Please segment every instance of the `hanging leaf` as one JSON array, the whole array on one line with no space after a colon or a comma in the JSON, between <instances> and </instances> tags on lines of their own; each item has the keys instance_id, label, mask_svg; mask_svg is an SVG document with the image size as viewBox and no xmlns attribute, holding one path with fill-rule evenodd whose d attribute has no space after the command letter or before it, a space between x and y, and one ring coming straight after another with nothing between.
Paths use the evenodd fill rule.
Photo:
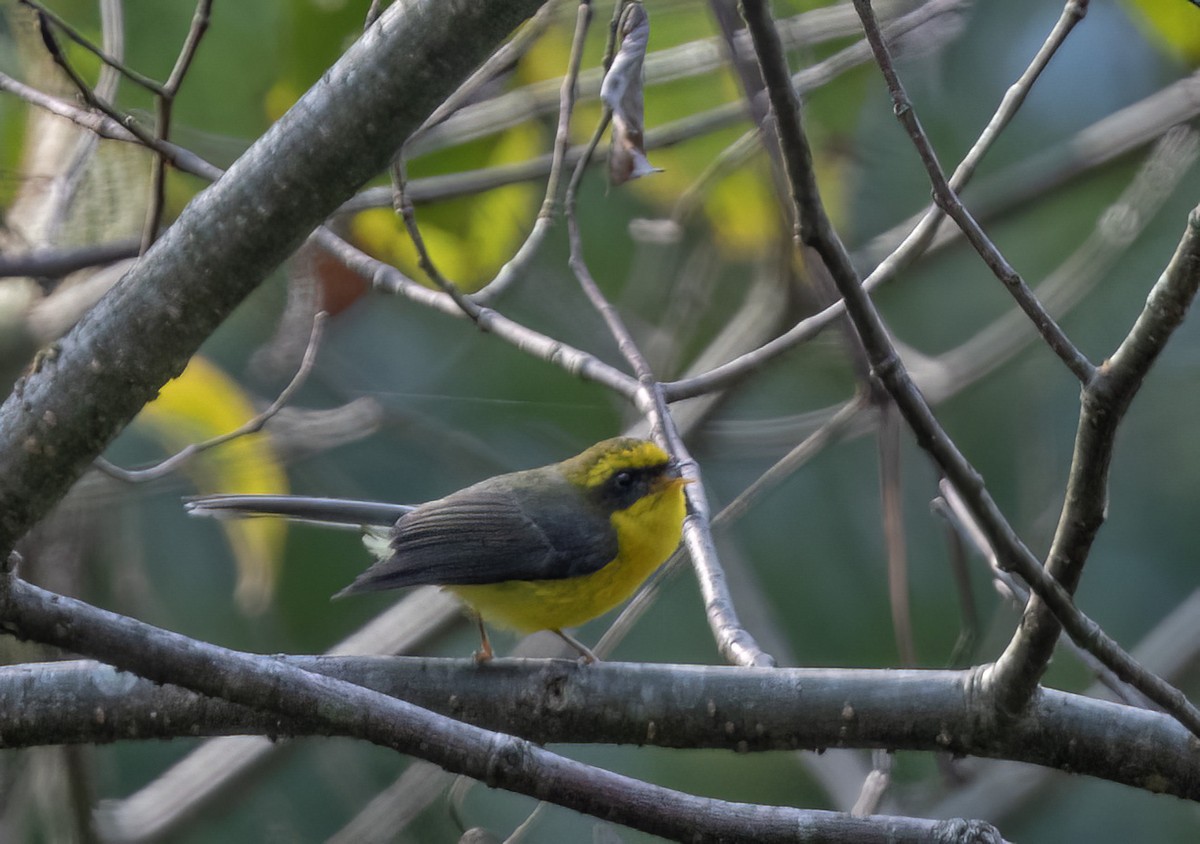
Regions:
<instances>
[{"instance_id":1,"label":"hanging leaf","mask_svg":"<svg viewBox=\"0 0 1200 844\"><path fill-rule=\"evenodd\" d=\"M601 98L606 107L612 111L613 139L609 156L610 183L616 185L660 171L647 160L644 144L644 105L643 101L644 79L643 67L650 31L648 15L640 3L630 3L623 12L619 27L620 44L612 64L604 78L601 89Z\"/></svg>"}]
</instances>

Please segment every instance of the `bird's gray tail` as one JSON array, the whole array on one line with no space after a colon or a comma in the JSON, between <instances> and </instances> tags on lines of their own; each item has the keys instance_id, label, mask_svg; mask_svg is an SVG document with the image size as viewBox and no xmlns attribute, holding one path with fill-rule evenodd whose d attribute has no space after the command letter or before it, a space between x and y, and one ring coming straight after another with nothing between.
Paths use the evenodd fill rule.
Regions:
<instances>
[{"instance_id":1,"label":"bird's gray tail","mask_svg":"<svg viewBox=\"0 0 1200 844\"><path fill-rule=\"evenodd\" d=\"M185 499L184 508L190 515L222 518L276 516L295 521L328 525L338 527L360 528L369 526L390 527L404 514L413 509L413 506L359 500L283 495L222 494Z\"/></svg>"}]
</instances>

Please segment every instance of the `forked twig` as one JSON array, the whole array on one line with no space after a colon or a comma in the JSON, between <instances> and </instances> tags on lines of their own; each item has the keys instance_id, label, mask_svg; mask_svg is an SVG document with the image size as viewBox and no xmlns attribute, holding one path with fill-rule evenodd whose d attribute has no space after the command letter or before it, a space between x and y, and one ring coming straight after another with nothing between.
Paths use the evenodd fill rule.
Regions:
<instances>
[{"instance_id":1,"label":"forked twig","mask_svg":"<svg viewBox=\"0 0 1200 844\"><path fill-rule=\"evenodd\" d=\"M267 408L234 430L198 443L190 444L175 454L152 466L139 469L125 469L114 464L102 457L97 457L94 462L96 468L111 477L129 483L144 483L163 477L179 468L196 455L241 437L260 432L266 423L287 405L306 380L314 365L327 317L326 312L318 312L314 317L311 333L299 367L291 380Z\"/></svg>"},{"instance_id":2,"label":"forked twig","mask_svg":"<svg viewBox=\"0 0 1200 844\"><path fill-rule=\"evenodd\" d=\"M156 109L155 134L160 141L165 142L170 137L172 111L175 99L196 54L201 40L208 28L213 0L197 0L196 7L186 36L175 64L166 82L156 91L155 100ZM150 200L146 215L141 244L143 254L152 245L157 235L165 204L165 185L168 160L163 155L156 155L151 173Z\"/></svg>"},{"instance_id":3,"label":"forked twig","mask_svg":"<svg viewBox=\"0 0 1200 844\"><path fill-rule=\"evenodd\" d=\"M743 665L774 665L774 659L760 648L738 618L712 540L707 504L697 466L684 445L676 429L659 382L617 310L604 295L592 276L583 255L582 235L576 213L577 190L588 162L586 154L578 163L567 190L565 209L570 249L569 264L585 294L604 320L622 355L634 370L639 386L636 404L649 421L652 430L667 449L684 467L685 474L695 482L686 489L690 511L683 528L683 541L689 551L699 580L709 622L721 652L731 663ZM607 107L588 150L594 149L610 115Z\"/></svg>"},{"instance_id":4,"label":"forked twig","mask_svg":"<svg viewBox=\"0 0 1200 844\"><path fill-rule=\"evenodd\" d=\"M881 33L869 0L854 0L854 4L863 22L865 32L887 84L897 117L908 133L928 174L936 203L960 228L987 265L1004 285L1038 330L1047 344L1082 383L1087 384L1096 369L1070 340L1033 294L1024 281L990 240L947 181L932 147L892 62L890 51ZM1072 0L1073 7L1080 5Z\"/></svg>"},{"instance_id":5,"label":"forked twig","mask_svg":"<svg viewBox=\"0 0 1200 844\"><path fill-rule=\"evenodd\" d=\"M1146 670L1074 606L1071 595L1047 573L1009 525L978 474L937 421L924 398L910 378L875 307L863 289L845 249L825 214L813 173L811 152L803 130L799 106L788 80L786 60L765 0L743 0L743 8L771 99L785 155L794 202L799 210L801 240L820 254L843 296L849 314L870 356L873 370L897 403L922 448L926 450L963 497L998 554L1001 565L1020 574L1073 638L1110 667L1119 677L1131 683L1200 737L1200 712L1177 689ZM1181 275L1200 250L1200 209L1194 215L1168 275Z\"/></svg>"}]
</instances>

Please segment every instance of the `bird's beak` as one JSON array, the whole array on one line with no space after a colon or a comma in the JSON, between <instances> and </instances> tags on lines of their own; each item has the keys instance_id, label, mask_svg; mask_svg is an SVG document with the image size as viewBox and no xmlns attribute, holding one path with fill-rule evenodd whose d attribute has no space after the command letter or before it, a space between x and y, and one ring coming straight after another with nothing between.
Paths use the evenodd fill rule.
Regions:
<instances>
[{"instance_id":1,"label":"bird's beak","mask_svg":"<svg viewBox=\"0 0 1200 844\"><path fill-rule=\"evenodd\" d=\"M697 483L693 478L685 478L678 473L680 468L676 463L672 463L670 470L659 479L659 483L654 485L660 490L678 489L678 487Z\"/></svg>"}]
</instances>

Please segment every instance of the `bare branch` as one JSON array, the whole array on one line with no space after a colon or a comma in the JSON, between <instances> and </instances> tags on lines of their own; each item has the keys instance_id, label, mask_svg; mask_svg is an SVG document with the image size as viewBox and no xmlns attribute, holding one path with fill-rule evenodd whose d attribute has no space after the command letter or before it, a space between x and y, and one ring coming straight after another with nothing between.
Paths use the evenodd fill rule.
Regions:
<instances>
[{"instance_id":1,"label":"bare branch","mask_svg":"<svg viewBox=\"0 0 1200 844\"><path fill-rule=\"evenodd\" d=\"M899 78L871 7L871 0L853 0L862 20L866 33L893 100L895 113L913 141L932 184L935 202L960 228L994 274L1005 286L1051 348L1082 383L1088 383L1096 369L1074 345L987 236L959 199L955 190L949 185L933 150ZM1078 8L1080 16L1087 5L1071 0L1070 6Z\"/></svg>"},{"instance_id":2,"label":"bare branch","mask_svg":"<svg viewBox=\"0 0 1200 844\"><path fill-rule=\"evenodd\" d=\"M492 333L526 353L552 364L575 376L602 384L627 399L632 399L639 389L636 380L590 354L526 327L489 308L481 307L476 322L480 329ZM463 316L462 310L445 294L420 285L390 265L373 258L342 239L325 227L313 234L317 242L349 267L370 280L376 289L395 295L399 295L452 316Z\"/></svg>"},{"instance_id":3,"label":"bare branch","mask_svg":"<svg viewBox=\"0 0 1200 844\"><path fill-rule=\"evenodd\" d=\"M1079 0L1068 0L1059 20L1027 68L1006 92L999 106L978 138L949 179L947 190L954 195L961 192L972 179L978 166L1023 104L1034 84L1075 26L1084 16L1087 3ZM936 203L926 212L894 251L881 261L864 281L864 285L869 289L893 277L924 253L936 235L940 224L945 217L945 213ZM884 44L892 37L885 26Z\"/></svg>"},{"instance_id":4,"label":"bare branch","mask_svg":"<svg viewBox=\"0 0 1200 844\"><path fill-rule=\"evenodd\" d=\"M0 256L0 278L23 277L29 276L54 278L63 276L80 269L104 265L137 256L139 250L136 241L128 240L72 248L50 249L45 248L22 254L7 254Z\"/></svg>"},{"instance_id":5,"label":"bare branch","mask_svg":"<svg viewBox=\"0 0 1200 844\"><path fill-rule=\"evenodd\" d=\"M351 736L437 762L442 768L669 838L694 837L698 832L711 839L771 841L821 841L837 834L865 842L927 841L933 835L949 835L962 823L887 817L854 818L838 813L744 804L698 798L566 759L530 742L463 724L359 685L305 671L277 658L255 656L209 645L33 587L6 571L0 584L0 606L7 630L103 660L157 683L168 683L290 719L305 719L331 733ZM999 833L985 824L973 821L971 833L999 843ZM965 829L953 838L968 840L965 836Z\"/></svg>"},{"instance_id":6,"label":"bare branch","mask_svg":"<svg viewBox=\"0 0 1200 844\"><path fill-rule=\"evenodd\" d=\"M216 181L224 172L182 147L159 141L151 136L143 137L135 134L117 118L85 109L32 88L0 72L0 90L9 92L32 104L71 121L82 127L94 132L100 137L131 143L143 144L153 151L166 157L175 168L210 181Z\"/></svg>"},{"instance_id":7,"label":"bare branch","mask_svg":"<svg viewBox=\"0 0 1200 844\"><path fill-rule=\"evenodd\" d=\"M818 251L843 296L847 311L869 354L873 371L893 397L919 442L958 490L997 553L1002 567L1018 573L1046 604L1075 641L1099 658L1122 679L1129 682L1200 736L1200 713L1178 689L1143 669L1135 660L1075 607L1068 591L1047 573L1010 526L985 487L984 482L937 421L925 399L908 374L879 315L862 286L845 249L825 214L813 173L811 152L803 131L798 101L788 82L786 62L765 0L743 0L743 8L770 94L800 222L800 240Z\"/></svg>"},{"instance_id":8,"label":"bare branch","mask_svg":"<svg viewBox=\"0 0 1200 844\"><path fill-rule=\"evenodd\" d=\"M268 407L234 430L198 443L190 444L173 455L152 466L139 469L124 469L99 456L95 461L96 468L113 478L129 483L143 483L161 478L178 469L196 455L234 440L261 431L265 424L289 403L292 397L301 387L311 372L320 343L327 314L319 311L314 317L312 328L301 363L293 377L283 390Z\"/></svg>"},{"instance_id":9,"label":"bare branch","mask_svg":"<svg viewBox=\"0 0 1200 844\"><path fill-rule=\"evenodd\" d=\"M750 753L831 747L940 751L991 759L1012 759L1143 788L1159 784L1161 792L1200 802L1200 766L1185 729L1165 714L1047 689L1000 733L994 731L994 702L978 695L978 670L844 669L810 668L749 669L738 667L606 662L581 667L573 660L497 659L483 672L469 660L371 656L343 657L288 656L279 658L236 653L237 659L285 671L323 675L404 700L424 719L436 712L485 729L503 731L539 743L643 744L669 748L711 748ZM296 735L339 735L343 727L313 712L282 718L279 713L194 694L178 686L156 684L89 660L0 668L0 722L7 747L42 743L116 740L133 733L144 739L248 731ZM151 628L145 631L154 649L168 633ZM633 710L626 703L633 697L641 703Z\"/></svg>"},{"instance_id":10,"label":"bare branch","mask_svg":"<svg viewBox=\"0 0 1200 844\"><path fill-rule=\"evenodd\" d=\"M636 399L639 409L646 417L657 440L683 465L685 476L695 481L686 489L689 511L683 527L683 541L689 552L699 581L709 622L720 651L731 663L742 665L774 665L774 659L762 650L738 618L712 539L708 518L708 507L696 462L691 457L678 434L659 383L617 310L607 299L592 277L584 258L582 236L576 214L577 189L587 162L586 156L578 164L567 191L565 206L570 246L569 264L585 294L605 321L621 353L634 369L640 387ZM607 121L603 118L592 139L595 144Z\"/></svg>"},{"instance_id":11,"label":"bare branch","mask_svg":"<svg viewBox=\"0 0 1200 844\"><path fill-rule=\"evenodd\" d=\"M156 93L155 136L164 143L170 136L172 111L175 99L199 47L200 42L208 28L213 0L197 0L196 7L183 45L168 79ZM142 251L147 250L156 238L164 210L167 159L160 155L155 157L151 173L150 195L142 237Z\"/></svg>"},{"instance_id":12,"label":"bare branch","mask_svg":"<svg viewBox=\"0 0 1200 844\"><path fill-rule=\"evenodd\" d=\"M544 199L532 229L512 259L504 265L493 280L470 298L477 303L485 304L493 301L506 290L527 268L543 242L558 212L560 181L570 143L570 121L574 111L577 80L582 62L584 43L591 15L585 12L586 4L580 4L567 73L563 78L560 93L560 106ZM550 16L564 0L558 0L545 5L539 15Z\"/></svg>"},{"instance_id":13,"label":"bare branch","mask_svg":"<svg viewBox=\"0 0 1200 844\"><path fill-rule=\"evenodd\" d=\"M83 35L68 22L36 0L17 0L20 4L33 9L46 24L51 24L78 45L94 55L106 66L112 68L133 83L153 93L161 93L162 87L156 80L139 73L130 67L118 56L110 54L99 48Z\"/></svg>"},{"instance_id":14,"label":"bare branch","mask_svg":"<svg viewBox=\"0 0 1200 844\"><path fill-rule=\"evenodd\" d=\"M1074 452L1064 503L1044 571L1069 591L1074 591L1107 508L1109 473L1117 430L1151 366L1186 314L1200 286L1200 207L1190 213L1187 228L1169 265L1152 288L1143 311L1115 353L1098 370L1096 376L1084 387ZM1032 695L1051 658L1062 620L1049 610L1040 592L1028 603L1022 623L995 667L994 680L1003 690L1002 702L1010 709L1018 708ZM1137 682L1132 685L1174 714L1195 711L1180 692L1165 701ZM1133 662L1139 677L1150 674ZM1126 674L1110 665L1122 679L1131 682Z\"/></svg>"}]
</instances>

